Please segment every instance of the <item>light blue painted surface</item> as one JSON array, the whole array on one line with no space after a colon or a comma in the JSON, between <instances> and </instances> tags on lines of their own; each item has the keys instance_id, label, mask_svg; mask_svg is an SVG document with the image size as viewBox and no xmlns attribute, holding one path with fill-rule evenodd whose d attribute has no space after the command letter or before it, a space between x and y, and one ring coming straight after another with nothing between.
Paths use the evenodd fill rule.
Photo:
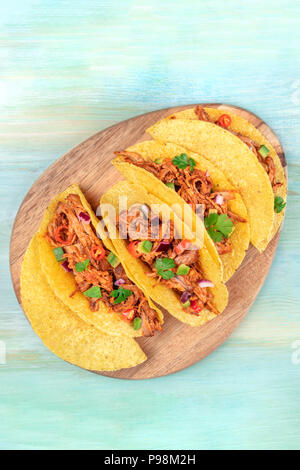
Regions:
<instances>
[{"instance_id":1,"label":"light blue painted surface","mask_svg":"<svg viewBox=\"0 0 300 470\"><path fill-rule=\"evenodd\" d=\"M0 448L144 448L148 449L235 448L300 448L300 364L292 364L292 343L300 339L299 277L300 103L300 74L299 51L300 5L291 0L241 1L157 1L11 0L0 4L0 142L1 194L0 338L7 346L7 365L0 365ZM231 103L248 108L268 122L281 139L289 165L289 202L285 223L276 257L264 287L247 317L226 343L204 361L172 376L141 382L119 381L93 375L61 361L44 348L27 323L14 297L8 272L8 248L11 228L17 208L35 179L60 155L97 131L126 118L159 108L202 101Z\"/></svg>"}]
</instances>

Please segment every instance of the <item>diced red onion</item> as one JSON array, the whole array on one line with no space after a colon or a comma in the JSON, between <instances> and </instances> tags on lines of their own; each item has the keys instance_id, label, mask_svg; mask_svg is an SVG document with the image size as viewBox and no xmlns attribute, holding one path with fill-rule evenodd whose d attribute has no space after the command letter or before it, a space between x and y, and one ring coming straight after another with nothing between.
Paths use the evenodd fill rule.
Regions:
<instances>
[{"instance_id":1,"label":"diced red onion","mask_svg":"<svg viewBox=\"0 0 300 470\"><path fill-rule=\"evenodd\" d=\"M188 301L191 296L191 294L187 291L183 292L183 293L180 298L181 303L184 304Z\"/></svg>"},{"instance_id":2,"label":"diced red onion","mask_svg":"<svg viewBox=\"0 0 300 470\"><path fill-rule=\"evenodd\" d=\"M207 170L205 174L206 177L209 177L210 175L209 171Z\"/></svg>"},{"instance_id":3,"label":"diced red onion","mask_svg":"<svg viewBox=\"0 0 300 470\"><path fill-rule=\"evenodd\" d=\"M223 195L218 194L215 198L215 203L219 205L222 205L224 203L224 199Z\"/></svg>"},{"instance_id":4,"label":"diced red onion","mask_svg":"<svg viewBox=\"0 0 300 470\"><path fill-rule=\"evenodd\" d=\"M70 268L67 260L65 260L61 265L62 268L67 272L72 272L72 269Z\"/></svg>"},{"instance_id":5,"label":"diced red onion","mask_svg":"<svg viewBox=\"0 0 300 470\"><path fill-rule=\"evenodd\" d=\"M119 287L120 286L123 284L127 283L126 282L124 279L120 278L115 282L115 285Z\"/></svg>"},{"instance_id":6,"label":"diced red onion","mask_svg":"<svg viewBox=\"0 0 300 470\"><path fill-rule=\"evenodd\" d=\"M79 219L85 223L89 223L90 221L90 216L87 214L83 212L80 212L79 215Z\"/></svg>"},{"instance_id":7,"label":"diced red onion","mask_svg":"<svg viewBox=\"0 0 300 470\"><path fill-rule=\"evenodd\" d=\"M214 283L211 281L206 279L202 279L198 282L198 286L201 288L209 287L213 288L214 287Z\"/></svg>"},{"instance_id":8,"label":"diced red onion","mask_svg":"<svg viewBox=\"0 0 300 470\"><path fill-rule=\"evenodd\" d=\"M160 243L156 249L156 252L164 252L168 250L170 246L170 242L166 241L164 241L160 242Z\"/></svg>"}]
</instances>

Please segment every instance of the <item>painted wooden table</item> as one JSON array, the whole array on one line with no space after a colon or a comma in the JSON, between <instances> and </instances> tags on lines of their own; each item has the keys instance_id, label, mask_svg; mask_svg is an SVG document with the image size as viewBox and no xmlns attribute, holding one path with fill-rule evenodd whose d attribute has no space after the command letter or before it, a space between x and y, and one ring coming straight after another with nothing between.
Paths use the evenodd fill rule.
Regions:
<instances>
[{"instance_id":1,"label":"painted wooden table","mask_svg":"<svg viewBox=\"0 0 300 470\"><path fill-rule=\"evenodd\" d=\"M299 216L300 80L299 46L300 8L291 0L253 1L249 7L231 0L226 3L216 0L210 2L167 0L163 3L158 1L63 1L13 0L1 3L0 58L0 104L1 236L0 291L0 448L97 448L124 449L137 448L156 449L300 448L300 321L299 256L300 230ZM9 238L15 214L27 190L48 165L69 149L94 133L120 120L155 109L197 101L226 102L248 108L268 122L280 138L287 157L289 172L289 197L285 223L274 262L265 284L250 312L227 342L203 361L177 374L149 381L131 382L96 376L65 363L51 354L34 334L19 307L12 290L8 267Z\"/></svg>"}]
</instances>

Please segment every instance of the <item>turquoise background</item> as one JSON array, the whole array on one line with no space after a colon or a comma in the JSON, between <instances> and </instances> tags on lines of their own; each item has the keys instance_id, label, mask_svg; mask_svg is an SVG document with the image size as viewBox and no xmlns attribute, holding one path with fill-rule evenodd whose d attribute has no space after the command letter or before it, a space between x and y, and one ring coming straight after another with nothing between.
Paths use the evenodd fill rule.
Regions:
<instances>
[{"instance_id":1,"label":"turquoise background","mask_svg":"<svg viewBox=\"0 0 300 470\"><path fill-rule=\"evenodd\" d=\"M219 1L140 0L130 1L8 0L0 5L0 145L1 195L0 338L7 346L7 363L0 366L0 448L37 448L184 449L299 448L300 428L299 404L300 355L295 348L300 337L299 241L300 137L300 4L290 0ZM20 203L33 182L55 159L92 134L121 120L159 108L202 101L232 103L249 109L268 122L278 135L285 150L289 169L289 199L285 223L274 263L266 281L250 312L228 341L202 362L172 376L140 382L114 380L94 375L63 362L46 349L27 323L12 291L8 265L9 240L14 217Z\"/></svg>"}]
</instances>

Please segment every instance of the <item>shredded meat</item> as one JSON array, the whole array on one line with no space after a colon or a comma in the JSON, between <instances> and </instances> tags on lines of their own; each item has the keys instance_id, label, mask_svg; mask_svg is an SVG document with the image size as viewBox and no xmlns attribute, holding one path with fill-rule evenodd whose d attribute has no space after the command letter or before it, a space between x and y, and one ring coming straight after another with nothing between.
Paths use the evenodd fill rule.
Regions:
<instances>
[{"instance_id":1,"label":"shredded meat","mask_svg":"<svg viewBox=\"0 0 300 470\"><path fill-rule=\"evenodd\" d=\"M155 331L161 329L159 319L156 311L150 307L142 291L129 280L121 264L114 269L106 259L109 253L97 236L90 222L83 222L82 217L83 212L88 218L88 214L82 204L79 196L75 194L71 194L66 197L65 202L59 202L56 208L55 214L52 220L49 224L45 237L52 247L57 247L62 246L64 253L64 257L73 273L76 284L76 291L70 295L73 296L77 291L84 293L93 286L97 286L101 288L101 299L97 298L88 298L90 310L94 312L98 312L100 302L106 304L112 311L122 314L130 309L134 311L132 319L137 316L142 319L142 329L143 335L153 335ZM122 287L131 291L131 295L123 301L119 303L114 303L114 298L110 295L113 290L118 288L115 284L118 279L123 279ZM93 256L93 250L95 247L105 251L105 257L99 260ZM88 264L85 269L80 272L76 269L77 263L86 261L88 259ZM56 230L63 225L64 228L61 234L59 231L60 240L57 240Z\"/></svg>"},{"instance_id":2,"label":"shredded meat","mask_svg":"<svg viewBox=\"0 0 300 470\"><path fill-rule=\"evenodd\" d=\"M140 311L139 312L141 316L142 322L142 326L144 334L144 336L152 336L154 331L157 330L161 331L161 326L159 321L157 315L156 311L149 306L148 302L144 301L139 307Z\"/></svg>"},{"instance_id":3,"label":"shredded meat","mask_svg":"<svg viewBox=\"0 0 300 470\"><path fill-rule=\"evenodd\" d=\"M197 311L190 306L185 309L188 313L197 315L203 308L207 308L217 314L218 313L211 300L213 296L211 291L207 288L200 287L199 282L203 277L199 264L198 251L179 247L182 240L176 238L176 234L173 222L169 221L170 234L168 238L165 235L165 230L163 226L162 220L159 219L158 230L159 239L153 239L151 250L149 253L140 252L140 259L150 267L152 271L147 274L151 277L156 277L158 282L163 284L181 296L184 291L190 293L190 300L196 302L198 307ZM175 267L170 269L175 274L169 279L164 279L155 266L157 260L162 258L174 259L175 263ZM117 222L118 227L122 224L127 223L127 227L134 222L138 223L139 217L137 210L134 215L128 214L125 211L120 213ZM190 267L188 274L184 275L176 275L177 266L184 264ZM128 229L130 243L135 243L142 240L135 236L131 236ZM148 227L147 232L150 233L151 222L149 216L145 223ZM161 251L162 242L166 242L168 246L166 251Z\"/></svg>"},{"instance_id":4,"label":"shredded meat","mask_svg":"<svg viewBox=\"0 0 300 470\"><path fill-rule=\"evenodd\" d=\"M236 190L226 190L215 192L213 190L213 182L208 173L196 168L191 172L189 168L179 168L174 165L171 158L167 158L161 163L156 163L150 159L144 159L137 153L133 152L121 151L122 152L114 152L125 161L149 171L164 183L174 183L177 192L192 208L197 214L207 217L212 210L220 214L226 214L231 219L233 223L246 223L245 219L228 210L228 201L235 199ZM218 195L223 197L223 204L217 204L215 200ZM132 239L137 239L141 236L133 231L130 234ZM230 244L227 240L226 247L226 253L231 250ZM147 258L154 258L151 252ZM142 223L138 222L138 227L140 230ZM148 232L148 240L153 239ZM159 238L164 238L161 233ZM120 214L120 221L122 218L122 214ZM201 207L201 213L198 212Z\"/></svg>"},{"instance_id":5,"label":"shredded meat","mask_svg":"<svg viewBox=\"0 0 300 470\"><path fill-rule=\"evenodd\" d=\"M184 264L188 266L192 265L192 264L197 262L198 258L198 254L197 250L186 250L186 251L179 255L174 258L176 265L179 265Z\"/></svg>"},{"instance_id":6,"label":"shredded meat","mask_svg":"<svg viewBox=\"0 0 300 470\"><path fill-rule=\"evenodd\" d=\"M230 253L231 251L231 247L227 239L224 239L220 242L216 242L215 245L217 249L219 255L224 255L222 254Z\"/></svg>"},{"instance_id":7,"label":"shredded meat","mask_svg":"<svg viewBox=\"0 0 300 470\"><path fill-rule=\"evenodd\" d=\"M207 113L201 106L197 105L195 109L195 112L198 117L199 120L208 121L210 121L209 115Z\"/></svg>"}]
</instances>

